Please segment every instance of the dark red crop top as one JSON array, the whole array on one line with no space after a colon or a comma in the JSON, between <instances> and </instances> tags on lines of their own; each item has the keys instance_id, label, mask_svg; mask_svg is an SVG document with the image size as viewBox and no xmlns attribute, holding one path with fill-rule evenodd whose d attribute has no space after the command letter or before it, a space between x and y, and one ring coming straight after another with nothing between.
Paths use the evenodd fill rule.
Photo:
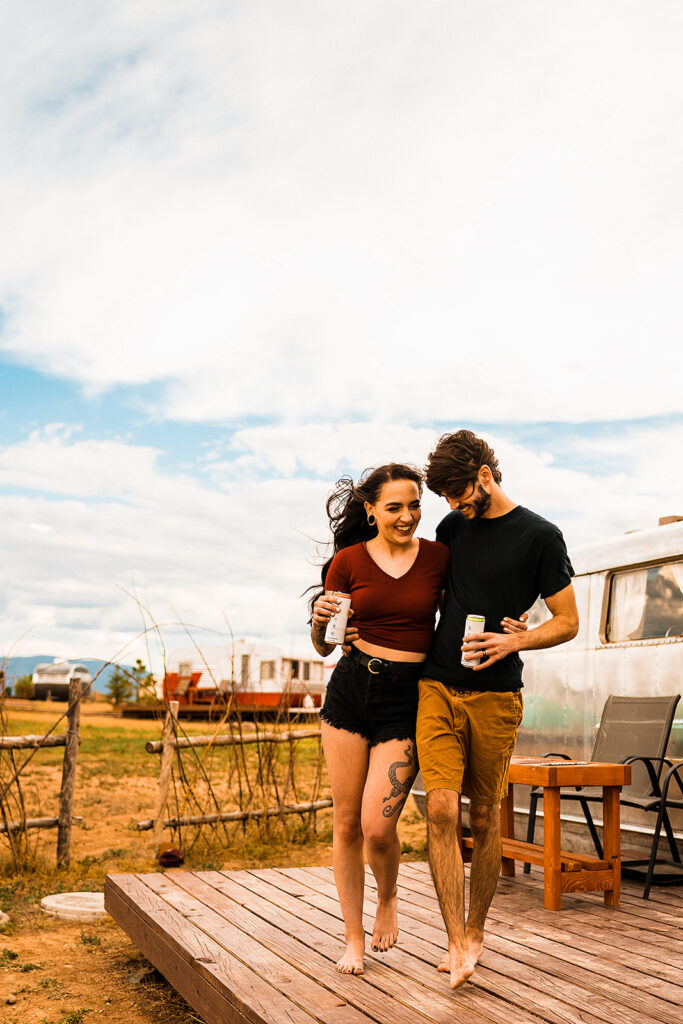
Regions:
<instances>
[{"instance_id":1,"label":"dark red crop top","mask_svg":"<svg viewBox=\"0 0 683 1024\"><path fill-rule=\"evenodd\" d=\"M417 557L410 569L397 580L386 573L375 563L363 542L343 549L334 556L325 580L325 590L350 594L354 616L351 621L357 629L362 640L375 645L397 650L427 653L433 636L436 610L440 592L444 589L450 554L447 545L420 538Z\"/></svg>"}]
</instances>

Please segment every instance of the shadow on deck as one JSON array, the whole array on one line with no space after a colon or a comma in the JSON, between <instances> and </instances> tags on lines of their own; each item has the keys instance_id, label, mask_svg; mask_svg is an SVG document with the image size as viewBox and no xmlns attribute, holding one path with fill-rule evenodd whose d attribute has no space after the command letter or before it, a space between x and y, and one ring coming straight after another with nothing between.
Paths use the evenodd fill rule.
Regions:
<instances>
[{"instance_id":1,"label":"shadow on deck","mask_svg":"<svg viewBox=\"0 0 683 1024\"><path fill-rule=\"evenodd\" d=\"M474 975L464 987L451 993L445 977L434 970L444 950L445 933L426 863L402 864L399 879L399 946L385 954L368 954L363 977L340 976L333 967L343 950L343 929L331 868L217 872L172 871L165 874L109 875L105 887L106 908L139 948L208 1024L249 1021L253 1024L352 1024L370 1020L390 1024L441 1022L515 1024L550 1022L554 1024L679 1024L683 1019L683 897L658 888L647 903L640 898L641 886L625 882L620 908L604 907L601 893L567 896L559 913L544 910L542 870L500 880L488 921L485 951ZM367 874L366 909L372 911L374 879ZM366 930L372 929L372 915L366 918Z\"/></svg>"}]
</instances>

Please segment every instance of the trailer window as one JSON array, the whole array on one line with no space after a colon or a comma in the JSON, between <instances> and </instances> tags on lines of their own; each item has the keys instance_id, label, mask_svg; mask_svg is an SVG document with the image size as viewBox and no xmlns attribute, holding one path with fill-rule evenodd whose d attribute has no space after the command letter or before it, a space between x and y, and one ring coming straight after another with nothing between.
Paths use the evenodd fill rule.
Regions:
<instances>
[{"instance_id":1,"label":"trailer window","mask_svg":"<svg viewBox=\"0 0 683 1024\"><path fill-rule=\"evenodd\" d=\"M271 660L272 661L262 661L261 664L261 672L260 670L261 681L267 681L275 679L275 661Z\"/></svg>"},{"instance_id":2,"label":"trailer window","mask_svg":"<svg viewBox=\"0 0 683 1024\"><path fill-rule=\"evenodd\" d=\"M609 609L606 634L608 642L612 643L683 635L683 561L615 574L611 579Z\"/></svg>"},{"instance_id":3,"label":"trailer window","mask_svg":"<svg viewBox=\"0 0 683 1024\"><path fill-rule=\"evenodd\" d=\"M241 682L243 685L248 684L249 680L249 654L241 655Z\"/></svg>"},{"instance_id":4,"label":"trailer window","mask_svg":"<svg viewBox=\"0 0 683 1024\"><path fill-rule=\"evenodd\" d=\"M311 667L309 662L303 662L303 681L310 681L310 669Z\"/></svg>"}]
</instances>

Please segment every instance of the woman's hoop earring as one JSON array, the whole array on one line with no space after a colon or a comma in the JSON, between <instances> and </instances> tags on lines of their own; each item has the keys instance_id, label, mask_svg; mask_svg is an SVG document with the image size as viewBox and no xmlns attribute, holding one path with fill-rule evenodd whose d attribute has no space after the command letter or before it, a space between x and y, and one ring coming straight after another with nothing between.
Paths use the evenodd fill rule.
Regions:
<instances>
[{"instance_id":1,"label":"woman's hoop earring","mask_svg":"<svg viewBox=\"0 0 683 1024\"><path fill-rule=\"evenodd\" d=\"M374 526L376 522L376 518L374 514L371 513L367 518L368 525L370 526Z\"/></svg>"}]
</instances>

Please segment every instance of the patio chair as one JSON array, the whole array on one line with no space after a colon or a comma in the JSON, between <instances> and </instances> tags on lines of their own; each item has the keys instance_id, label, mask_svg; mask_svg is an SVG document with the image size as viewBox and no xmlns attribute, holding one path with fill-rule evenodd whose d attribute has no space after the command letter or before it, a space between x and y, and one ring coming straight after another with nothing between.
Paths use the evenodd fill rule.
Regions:
<instances>
[{"instance_id":1,"label":"patio chair","mask_svg":"<svg viewBox=\"0 0 683 1024\"><path fill-rule=\"evenodd\" d=\"M669 767L661 786L661 794L657 801L657 807L646 809L658 810L658 816L649 860L641 863L648 863L643 898L647 900L654 877L655 864L661 863L672 865L671 861L660 861L657 857L658 849L662 826L664 826L672 854L673 866L681 867L681 859L676 847L675 840L671 841L670 834L671 828L668 817L669 809L674 808L683 810L683 763L678 763ZM679 872L665 880L664 884L680 884L683 880L683 873ZM675 780L679 794L674 796L673 784ZM662 884L661 878L658 884Z\"/></svg>"},{"instance_id":2,"label":"patio chair","mask_svg":"<svg viewBox=\"0 0 683 1024\"><path fill-rule=\"evenodd\" d=\"M609 696L604 706L600 725L591 756L593 762L630 763L632 767L632 784L621 792L620 803L646 811L661 812L660 830L664 827L674 865L681 865L681 860L660 786L660 779L665 765L672 766L665 756L676 707L680 699L680 694L663 697L633 697ZM602 802L602 791L596 787L577 787L561 790L561 800L579 801L598 857L602 859L603 849L590 810L590 802ZM543 788L535 787L531 789L527 842L533 842L538 801L543 798ZM648 869L652 860L652 856L643 860L622 861L622 870L626 873L641 865L647 865L650 879L644 898L648 895L653 875ZM663 882L683 881L683 864L680 875L668 876ZM572 760L565 754L549 753L542 756ZM530 871L530 865L525 863L524 872Z\"/></svg>"}]
</instances>

